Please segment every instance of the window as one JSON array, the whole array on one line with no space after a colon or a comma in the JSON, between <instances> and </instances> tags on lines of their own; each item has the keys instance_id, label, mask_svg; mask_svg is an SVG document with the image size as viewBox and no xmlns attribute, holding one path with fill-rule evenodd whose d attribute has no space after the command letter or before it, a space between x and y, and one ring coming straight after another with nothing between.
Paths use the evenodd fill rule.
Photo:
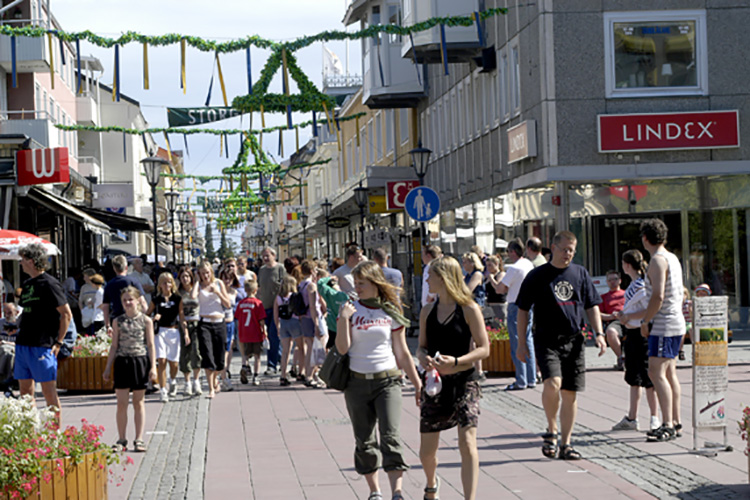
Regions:
<instances>
[{"instance_id":1,"label":"window","mask_svg":"<svg viewBox=\"0 0 750 500\"><path fill-rule=\"evenodd\" d=\"M484 79L480 80L478 71L473 74L472 96L473 102L472 114L474 121L474 133L477 138L480 135L485 121L486 110L482 104L482 96L484 89L482 84Z\"/></svg>"},{"instance_id":2,"label":"window","mask_svg":"<svg viewBox=\"0 0 750 500\"><path fill-rule=\"evenodd\" d=\"M500 114L500 119L502 123L509 119L510 111L509 113L508 94L509 96L508 87L508 59L506 51L501 51L501 62L498 75L499 93L499 101L498 110Z\"/></svg>"},{"instance_id":3,"label":"window","mask_svg":"<svg viewBox=\"0 0 750 500\"><path fill-rule=\"evenodd\" d=\"M385 117L386 133L385 131L386 154L393 152L394 144L393 138L394 132L394 111L390 109L386 111Z\"/></svg>"},{"instance_id":4,"label":"window","mask_svg":"<svg viewBox=\"0 0 750 500\"><path fill-rule=\"evenodd\" d=\"M45 99L43 98L42 91L41 87L39 83L35 83L35 111L36 111L34 118L41 118L36 113L41 111L44 105Z\"/></svg>"},{"instance_id":5,"label":"window","mask_svg":"<svg viewBox=\"0 0 750 500\"><path fill-rule=\"evenodd\" d=\"M510 78L511 102L511 111L514 116L520 113L521 102L520 97L520 59L518 46L517 45L511 48L511 65L512 63Z\"/></svg>"},{"instance_id":6,"label":"window","mask_svg":"<svg viewBox=\"0 0 750 500\"><path fill-rule=\"evenodd\" d=\"M403 108L398 110L400 123L399 125L400 131L400 137L401 145L408 141L409 135L409 122L408 117L409 109Z\"/></svg>"},{"instance_id":7,"label":"window","mask_svg":"<svg viewBox=\"0 0 750 500\"><path fill-rule=\"evenodd\" d=\"M434 118L435 124L435 145L438 152L441 157L443 153L446 143L444 131L444 113L443 100L441 99L437 104L437 109L436 114Z\"/></svg>"},{"instance_id":8,"label":"window","mask_svg":"<svg viewBox=\"0 0 750 500\"><path fill-rule=\"evenodd\" d=\"M378 112L375 119L375 134L376 140L375 144L376 150L376 155L373 159L375 160L375 157L378 160L382 159L383 155L382 127L382 113Z\"/></svg>"},{"instance_id":9,"label":"window","mask_svg":"<svg viewBox=\"0 0 750 500\"><path fill-rule=\"evenodd\" d=\"M367 152L367 165L371 165L374 161L374 146L373 125L371 120L367 125L367 141L368 145Z\"/></svg>"},{"instance_id":10,"label":"window","mask_svg":"<svg viewBox=\"0 0 750 500\"><path fill-rule=\"evenodd\" d=\"M456 88L456 107L453 108L455 118L457 119L457 141L459 144L463 144L465 135L466 126L465 126L467 110L466 108L464 94L464 82L460 82Z\"/></svg>"},{"instance_id":11,"label":"window","mask_svg":"<svg viewBox=\"0 0 750 500\"><path fill-rule=\"evenodd\" d=\"M388 20L389 24L400 26L402 24L401 19L399 6L395 4L390 4L392 5L388 5ZM394 34L390 34L388 37L389 42L392 44L401 44L402 40L400 35Z\"/></svg>"},{"instance_id":12,"label":"window","mask_svg":"<svg viewBox=\"0 0 750 500\"><path fill-rule=\"evenodd\" d=\"M607 97L646 97L664 95L704 95L708 93L706 22L705 10L686 10L680 11L619 12L604 14L605 50L605 81Z\"/></svg>"},{"instance_id":13,"label":"window","mask_svg":"<svg viewBox=\"0 0 750 500\"><path fill-rule=\"evenodd\" d=\"M458 111L458 106L457 93L455 89L451 91L450 107L449 112L449 121L448 121L450 133L449 142L454 150L456 149L460 130L457 123L459 114Z\"/></svg>"}]
</instances>

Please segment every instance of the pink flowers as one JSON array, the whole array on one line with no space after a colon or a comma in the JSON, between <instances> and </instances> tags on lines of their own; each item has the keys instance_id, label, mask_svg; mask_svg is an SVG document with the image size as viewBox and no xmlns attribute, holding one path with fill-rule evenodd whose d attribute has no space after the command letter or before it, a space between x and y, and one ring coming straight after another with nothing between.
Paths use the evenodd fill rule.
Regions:
<instances>
[{"instance_id":1,"label":"pink flowers","mask_svg":"<svg viewBox=\"0 0 750 500\"><path fill-rule=\"evenodd\" d=\"M739 431L743 440L746 441L745 450L744 449L745 455L750 456L750 441L748 441L748 436L750 432L750 406L746 406L743 410L741 419L738 423L739 427Z\"/></svg>"}]
</instances>

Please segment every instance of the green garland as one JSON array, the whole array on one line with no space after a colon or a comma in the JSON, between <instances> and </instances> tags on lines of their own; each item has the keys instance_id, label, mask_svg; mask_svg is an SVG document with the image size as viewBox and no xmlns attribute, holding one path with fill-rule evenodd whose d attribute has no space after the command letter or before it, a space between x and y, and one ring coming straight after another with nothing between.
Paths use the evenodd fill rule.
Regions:
<instances>
[{"instance_id":1,"label":"green garland","mask_svg":"<svg viewBox=\"0 0 750 500\"><path fill-rule=\"evenodd\" d=\"M233 108L245 113L257 111L263 106L265 111L274 112L286 112L288 104L292 110L300 112L323 111L325 105L329 110L333 110L335 106L335 99L320 92L315 86L299 68L295 57L287 50L286 57L289 75L297 84L300 94L272 94L266 93L274 75L282 65L283 49L276 49L268 59L257 82L253 87L253 93L248 95L235 97L231 104Z\"/></svg>"},{"instance_id":2,"label":"green garland","mask_svg":"<svg viewBox=\"0 0 750 500\"><path fill-rule=\"evenodd\" d=\"M110 38L97 35L88 30L80 32L67 32L61 30L50 31L58 38L68 42L83 40L100 47L110 48L116 45L124 46L130 43L143 43L153 46L165 46L177 44L184 39L186 44L202 52L232 53L251 47L276 50L284 48L289 52L294 52L317 42L352 40L372 37L382 33L405 36L428 30L442 23L447 27L470 26L475 22L473 15L433 18L410 26L386 25L374 25L356 32L349 32L334 30L321 32L315 35L301 37L290 42L275 42L256 35L234 40L223 42L178 34L168 34L156 36L149 36L129 31L116 38ZM49 33L47 29L40 27L13 27L3 24L0 28L0 35L35 37L42 37ZM507 14L508 8L490 8L478 13L481 21L491 17Z\"/></svg>"},{"instance_id":3,"label":"green garland","mask_svg":"<svg viewBox=\"0 0 750 500\"><path fill-rule=\"evenodd\" d=\"M134 129L117 126L109 126L69 125L55 124L56 128L66 131L80 131L103 132L107 133L112 132L125 133L131 135L137 135L165 133L191 135L197 134L224 135L232 135L245 134L249 133L255 135L266 133L276 132L280 130L289 130L287 126L285 125L252 130L196 128L156 127L145 129ZM344 122L358 118L366 115L365 111L337 118L338 122ZM309 120L293 125L293 128L303 128L312 124L312 120Z\"/></svg>"}]
</instances>

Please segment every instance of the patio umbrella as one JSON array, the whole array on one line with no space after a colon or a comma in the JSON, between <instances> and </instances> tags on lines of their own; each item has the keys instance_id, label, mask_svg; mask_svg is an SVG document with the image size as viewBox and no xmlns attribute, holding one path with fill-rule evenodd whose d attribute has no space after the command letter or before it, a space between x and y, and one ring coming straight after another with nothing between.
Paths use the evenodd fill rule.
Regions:
<instances>
[{"instance_id":1,"label":"patio umbrella","mask_svg":"<svg viewBox=\"0 0 750 500\"><path fill-rule=\"evenodd\" d=\"M42 238L32 234L20 231L4 229L0 229L0 260L9 259L20 260L19 252L20 248L33 243L41 244L46 250L48 255L59 255L60 251L56 245Z\"/></svg>"}]
</instances>

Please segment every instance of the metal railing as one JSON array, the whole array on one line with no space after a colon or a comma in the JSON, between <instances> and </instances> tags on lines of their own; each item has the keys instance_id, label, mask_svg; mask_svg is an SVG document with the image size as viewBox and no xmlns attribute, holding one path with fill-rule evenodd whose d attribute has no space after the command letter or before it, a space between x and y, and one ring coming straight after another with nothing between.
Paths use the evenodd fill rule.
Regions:
<instances>
[{"instance_id":1,"label":"metal railing","mask_svg":"<svg viewBox=\"0 0 750 500\"><path fill-rule=\"evenodd\" d=\"M343 87L348 87L361 86L363 81L363 80L361 75L324 75L323 82L323 86L328 88Z\"/></svg>"}]
</instances>

